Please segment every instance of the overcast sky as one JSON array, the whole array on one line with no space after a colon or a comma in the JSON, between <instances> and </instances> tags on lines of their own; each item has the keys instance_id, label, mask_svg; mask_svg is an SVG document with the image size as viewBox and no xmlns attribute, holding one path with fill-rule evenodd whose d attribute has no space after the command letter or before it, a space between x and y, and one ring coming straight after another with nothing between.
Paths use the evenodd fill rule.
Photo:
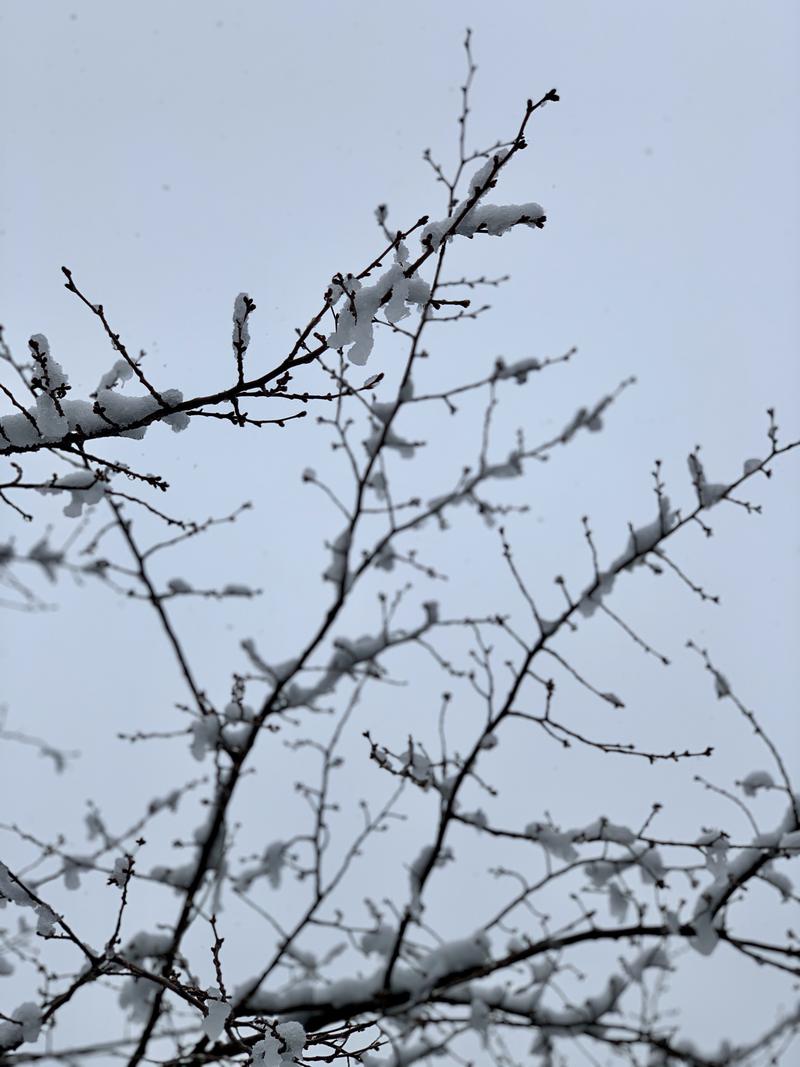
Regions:
<instances>
[{"instance_id":1,"label":"overcast sky","mask_svg":"<svg viewBox=\"0 0 800 1067\"><path fill-rule=\"evenodd\" d=\"M35 2L0 5L0 88L3 128L0 168L0 317L13 350L22 356L31 333L43 332L82 397L113 361L95 320L61 284L65 264L92 300L101 301L132 351L143 348L157 384L191 391L228 383L233 298L244 289L256 300L251 358L271 366L315 309L333 272L360 269L381 247L373 209L383 201L398 228L446 206L421 151L454 161L465 26L472 26L477 64L468 146L483 146L514 133L527 100L556 86L562 98L535 117L527 150L505 175L497 200L542 203L548 226L459 248L452 270L513 277L481 319L436 334L441 380L478 379L500 354L509 361L579 349L577 359L504 396L496 450L504 456L522 425L529 443L545 439L631 374L638 380L609 413L603 434L585 436L503 498L532 508L510 523L521 564L548 604L554 575L589 576L579 516L590 515L603 559L614 558L626 543L628 520L640 525L654 516L650 471L660 456L675 502L691 502L685 455L701 443L711 481L734 478L745 459L766 452L766 407L775 405L786 438L800 435L798 179L800 175L800 8L792 2L553 3L385 3ZM650 745L721 744L710 778L725 786L754 767L749 733L717 704L700 664L682 649L687 637L708 645L746 702L756 706L789 761L798 769L798 459L790 455L750 496L765 512L753 517L732 506L713 515L714 539L686 534L675 556L723 600L721 609L701 603L680 585L640 573L620 585L618 606L677 662L667 680L610 626L583 627L574 647L581 664L627 701L623 730ZM10 724L84 753L71 772L52 783L33 754L5 749L0 780L3 815L47 837L62 829L80 846L80 820L90 795L121 821L136 813L179 764L184 778L198 771L183 750L119 747L118 730L175 728L181 681L144 606L120 602L104 587L36 588L59 611L1 617L0 676ZM342 520L299 476L308 465L347 487L327 437L308 420L246 436L224 425L193 427L180 437L158 428L124 457L166 474L172 486L163 506L194 518L226 513L248 498L258 506L246 519L195 544L161 574L198 583L248 581L266 590L260 603L178 607L174 613L213 698L222 699L247 635L282 660L315 628L327 594L319 578ZM568 763L549 750L529 769L516 751L493 756L497 778L520 770L531 791L507 799L526 822L550 810L558 822L588 822L601 811L636 822L654 800L670 800L677 826L733 817L691 782L693 770L627 769L623 780L602 760ZM415 586L413 604L436 595L450 612L519 610L497 554L497 534L464 513L445 542L431 529L417 544L426 559L459 572L447 587ZM747 1016L771 1020L780 985L716 969L726 1003L712 1012L689 996L687 1016L696 1037L748 1036ZM466 404L459 420L438 410L407 433L429 441L423 478L445 487L476 453L482 409ZM265 812L290 791L293 773L273 765L262 772ZM413 822L397 830L401 859L410 862L424 832ZM25 548L36 535L4 509L0 530ZM453 913L442 896L441 925L470 926L469 892ZM354 635L375 623L374 601L363 600L348 619ZM409 719L386 712L383 737L402 745ZM413 679L436 700L444 682L425 665ZM41 501L41 523L57 519L56 543L66 528L53 501ZM246 841L255 849L282 832L270 825ZM391 369L377 346L366 373ZM373 888L369 870L354 899Z\"/></svg>"}]
</instances>

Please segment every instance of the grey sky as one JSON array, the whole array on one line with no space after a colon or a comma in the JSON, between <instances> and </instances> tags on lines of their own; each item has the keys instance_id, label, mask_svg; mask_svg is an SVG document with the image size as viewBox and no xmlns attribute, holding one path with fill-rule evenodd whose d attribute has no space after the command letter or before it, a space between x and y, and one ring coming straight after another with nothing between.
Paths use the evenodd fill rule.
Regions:
<instances>
[{"instance_id":1,"label":"grey sky","mask_svg":"<svg viewBox=\"0 0 800 1067\"><path fill-rule=\"evenodd\" d=\"M661 456L675 500L691 500L685 454L700 442L712 481L735 476L743 459L765 454L766 407L775 403L786 438L798 435L800 243L798 231L800 10L795 3L421 3L75 3L4 3L0 9L3 152L0 162L0 317L14 351L24 354L30 333L43 332L83 396L112 361L96 322L62 286L61 264L108 313L132 349L144 348L158 383L188 392L228 381L232 299L243 289L256 299L251 358L268 362L285 351L336 270L359 269L380 247L373 207L386 201L396 227L443 210L442 195L420 155L426 146L448 163L454 156L464 26L472 26L478 63L469 145L488 144L514 131L526 100L557 86L563 100L537 116L527 150L497 189L501 202L538 200L549 216L546 230L463 244L451 269L513 276L480 320L441 329L441 380L478 378L501 353L508 361L580 348L576 361L504 396L496 450L510 449L518 424L531 442L547 437L630 374L639 379L610 412L604 434L585 436L503 498L531 504L531 513L509 523L526 573L549 603L553 574L589 575L579 516L590 514L603 559L618 555L633 523L652 519L651 462ZM576 659L629 703L619 728L657 746L725 742L709 775L722 785L753 768L749 733L716 703L700 664L681 649L687 637L708 645L747 703L755 704L798 769L798 461L790 456L751 497L766 508L760 518L731 507L714 518L715 538L687 534L675 556L724 600L722 610L702 605L676 584L640 572L619 585L617 608L677 662L668 680L609 626L595 621L576 636ZM124 749L128 777L118 778L117 730L175 727L179 680L142 606L118 603L105 589L53 589L59 612L3 618L0 675L11 723L85 753L76 770L52 784L27 752L2 770L3 817L52 835L54 808L65 811L56 828L78 834L85 797L103 798L121 822L139 810L179 758L186 777L198 771L182 750ZM169 511L194 517L225 513L251 497L259 508L239 524L197 543L171 571L196 582L250 581L267 591L261 603L175 611L218 699L242 662L237 642L250 634L279 661L315 626L325 539L338 534L338 516L299 476L308 464L346 485L324 435L307 420L245 438L226 426L194 427L179 437L157 429L129 453L170 480ZM601 812L636 820L654 799L671 801L674 826L694 825L697 806L731 822L729 812L690 782L693 771L625 767L626 777L612 775L607 761L520 748L488 764L499 777L530 766L531 795L507 797L505 812L585 823ZM698 963L686 1013L695 1036L748 1035L748 1014L770 1018L777 987L765 976L757 992L715 960ZM518 609L492 532L464 513L454 563L474 580L432 590L419 582L412 603L436 594L451 612ZM463 420L434 411L419 425L445 486L476 453L481 406L465 404ZM401 696L383 697L381 736L400 745L410 728ZM252 794L268 814L291 788L292 774L275 766ZM450 550L432 529L418 544L426 560L446 568ZM410 861L423 833L416 822L397 829L398 855ZM352 635L374 624L374 601L363 600L351 616ZM3 510L0 529L25 545L32 535ZM695 997L712 974L722 1001L713 1009ZM246 955L248 928L242 917L230 942ZM242 848L257 848L281 832L267 826ZM367 871L353 896L382 891ZM447 894L430 906L446 926ZM469 893L453 923L470 923ZM366 373L385 368L377 345ZM578 766L583 789L562 782ZM432 706L443 682L431 671ZM59 517L54 503L42 501L42 515ZM593 706L575 714L598 722Z\"/></svg>"}]
</instances>

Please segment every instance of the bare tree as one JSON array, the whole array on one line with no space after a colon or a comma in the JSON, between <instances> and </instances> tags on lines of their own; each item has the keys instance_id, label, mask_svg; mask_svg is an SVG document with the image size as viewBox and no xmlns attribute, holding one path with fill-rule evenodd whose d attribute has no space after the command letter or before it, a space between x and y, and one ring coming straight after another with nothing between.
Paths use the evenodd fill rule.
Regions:
<instances>
[{"instance_id":1,"label":"bare tree","mask_svg":"<svg viewBox=\"0 0 800 1067\"><path fill-rule=\"evenodd\" d=\"M122 746L176 737L203 772L153 795L149 782L135 783L142 815L129 827L108 826L100 804L89 807L86 845L53 833L44 841L5 814L3 827L24 863L0 864L0 901L18 925L0 930L3 1062L228 1064L357 1063L398 1067L446 1055L456 1062L571 1062L572 1051L636 1064L711 1067L781 1060L800 1027L800 1006L752 1024L752 1040L737 1046L710 1032L705 1050L684 1034L666 979L713 953L730 953L797 982L799 949L796 935L764 940L752 922L754 892L768 909L797 898L785 869L800 851L800 806L780 738L771 737L708 651L689 641L689 651L752 737L754 770L735 783L706 783L709 793L726 796L740 828L711 826L698 811L696 836L676 837L660 829L658 803L642 816L632 801L629 826L598 815L572 828L558 822L559 796L548 797L533 821L504 822L499 800L527 788L486 759L509 738L532 735L548 750L583 750L610 766L706 764L711 746L651 749L602 725L588 733L574 713L576 690L607 710L623 704L570 649L570 632L602 615L630 637L635 654L670 662L613 604L617 579L646 570L683 584L687 596L717 600L673 558L672 547L692 530L709 534L715 509L759 510L743 495L800 442L783 443L770 410L764 452L711 483L697 450L689 456L685 504L674 504L658 462L653 466L651 521L622 528L617 556L602 558L588 517L582 521L590 576L554 576L560 605L554 614L524 551L514 544L503 491L583 434L597 432L631 379L585 403L559 432L533 444L519 431L510 450L496 444L504 391L528 385L576 355L525 356L443 384L427 342L438 323L471 320L489 309L474 298L506 279L448 274L452 247L547 222L542 206L493 202L493 190L526 149L528 130L557 92L527 102L510 136L476 152L466 146L473 63L469 33L454 169L424 154L445 194L444 210L394 230L384 204L376 210L382 248L358 272L337 274L279 362L266 370L250 361L250 329L257 304L244 292L234 300L231 372L211 393L188 397L157 382L115 329L112 314L64 267L67 288L96 318L117 358L87 399L73 399L67 375L43 335L33 335L27 360L1 346L7 413L0 419L1 499L16 523L37 525L38 493L62 495L77 531L56 548L51 530L0 545L7 608L40 610L39 577L103 582L111 594L145 602L180 671L185 695L158 735L133 725ZM181 578L162 581L158 564L216 526L239 519L244 508L221 518L186 520L153 502L167 490L165 479L125 462L124 442L163 422L177 432L202 419L228 422L244 434L277 424L302 448L302 416L315 411L345 475L332 485L309 465L302 478L339 515L319 603L307 605L308 638L287 662L273 662L269 636L244 640L221 701L191 654L172 605L185 598L252 598L262 594L256 584L198 588ZM436 585L447 577L424 556L423 527L435 525L457 544L461 514L471 508L493 529L518 603L485 616L450 614L446 594L421 600L409 576ZM448 484L415 432L414 413L430 408L447 418L475 396L483 399L478 449ZM444 691L410 685L402 699L425 709L400 747L389 741L366 705L395 684L394 664L436 664ZM303 815L271 834L246 789L251 776L295 760ZM95 944L59 901L84 880L106 925L102 944ZM83 1046L58 1044L58 1019L94 991L104 1000L104 1019L87 1012ZM459 873L465 855L493 857L499 847L509 859L493 869L495 895L464 891ZM243 915L258 949L249 970L226 953L227 925ZM429 916L455 895L473 918L456 937L437 931ZM4 723L2 741L36 747L62 772L74 755ZM358 871L373 863L390 870L391 896L361 901ZM376 626L364 635L347 628L352 603L377 596ZM176 839L175 817L199 797L203 820ZM264 839L256 855L244 856L239 843L251 823ZM402 360L384 361L372 347L381 336L404 351ZM9 989L35 975L38 997L18 1003ZM774 799L780 814L764 831L753 809ZM416 843L410 855L390 842L402 825ZM433 445L446 452L447 422L437 417ZM105 1037L108 1014L119 1019L116 1038ZM131 915L153 920L135 933Z\"/></svg>"}]
</instances>

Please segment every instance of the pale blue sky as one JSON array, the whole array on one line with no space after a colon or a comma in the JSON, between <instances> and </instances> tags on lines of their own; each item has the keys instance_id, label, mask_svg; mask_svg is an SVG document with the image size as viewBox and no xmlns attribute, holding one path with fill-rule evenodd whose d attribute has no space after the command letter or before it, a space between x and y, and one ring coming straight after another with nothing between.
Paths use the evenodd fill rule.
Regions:
<instances>
[{"instance_id":1,"label":"pale blue sky","mask_svg":"<svg viewBox=\"0 0 800 1067\"><path fill-rule=\"evenodd\" d=\"M334 271L359 268L380 246L372 209L384 200L396 226L443 207L421 150L453 160L464 25L472 26L478 70L469 145L491 142L516 128L525 99L557 86L563 100L536 117L527 151L505 178L497 199L541 202L549 226L458 250L459 270L513 276L484 318L440 334L444 378L477 377L495 360L557 354L576 344L580 357L525 389L507 389L497 450L510 447L518 424L533 443L632 373L640 380L609 415L605 433L580 440L507 497L531 503L531 514L512 523L521 562L547 602L554 573L587 576L579 517L590 514L604 559L619 554L628 523L652 518L651 461L661 456L675 500L690 501L686 452L702 442L711 480L733 477L747 457L764 453L765 407L776 403L786 436L798 435L800 243L798 236L800 9L795 3L421 3L137 3L75 2L4 3L0 9L3 151L0 163L0 318L17 353L33 332L43 332L82 396L112 361L94 321L61 284L62 263L107 311L132 349L145 348L158 385L192 390L228 380L232 299L244 288L256 299L251 358L267 362L285 351L292 329L307 319ZM766 514L714 513L715 541L687 535L675 555L724 600L723 610L702 605L675 584L640 573L620 585L617 605L678 662L667 680L606 627L583 627L576 644L581 662L631 704L620 727L653 745L724 740L712 774L722 785L753 768L749 734L716 703L700 667L681 650L687 637L705 642L798 767L798 461L790 457L768 487L753 489ZM179 681L144 609L115 601L104 589L58 589L59 613L3 617L0 676L12 723L86 752L78 768L51 787L27 752L2 770L17 821L52 834L54 805L65 814L57 826L76 833L86 796L103 799L120 818L137 811L175 764L176 751L111 749L118 729L174 727ZM169 476L171 511L196 516L226 512L248 497L260 505L247 521L197 544L172 571L197 582L249 580L267 590L261 604L176 611L211 692L219 697L240 660L237 641L250 634L283 659L313 627L325 557L320 541L339 532L336 514L298 478L305 465L339 478L325 438L307 421L244 439L228 427L196 427L180 437L156 429L129 455ZM563 764L555 752L530 766L531 797L510 797L507 811L587 823L603 804L614 819L669 799L677 826L694 825L707 797L691 783L691 771L633 768L617 778L603 760ZM419 545L433 562L455 561L473 580L434 591L451 611L507 608L514 595L496 562L496 538L465 514L454 556L432 532ZM687 1016L696 1037L746 1036L755 995L739 971L723 975L711 960L694 971L696 982L719 981L727 1001L717 1012L689 1002ZM444 484L475 452L477 423L434 413L420 425ZM262 774L265 823L290 784L281 766ZM764 1017L770 1019L777 986L759 974ZM366 601L351 617L353 634L371 623L374 606ZM0 527L26 545L29 533L6 511ZM396 834L410 861L418 835L413 823ZM408 721L399 715L382 727L401 744ZM494 772L526 769L519 750ZM577 765L583 789L562 787ZM469 892L455 921L470 923ZM367 373L383 368L377 347ZM712 803L709 818L732 818Z\"/></svg>"}]
</instances>

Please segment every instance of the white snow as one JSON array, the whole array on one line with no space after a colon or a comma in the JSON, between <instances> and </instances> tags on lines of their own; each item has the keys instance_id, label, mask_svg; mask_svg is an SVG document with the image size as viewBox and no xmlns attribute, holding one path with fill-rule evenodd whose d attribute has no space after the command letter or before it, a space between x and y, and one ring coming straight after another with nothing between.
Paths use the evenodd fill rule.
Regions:
<instances>
[{"instance_id":1,"label":"white snow","mask_svg":"<svg viewBox=\"0 0 800 1067\"><path fill-rule=\"evenodd\" d=\"M6 1022L0 1022L0 1049L6 1049L11 1048L23 1042L35 1042L38 1038L42 1023L40 1007L33 1002L24 1002L15 1009L13 1013L8 1013L12 1021Z\"/></svg>"},{"instance_id":2,"label":"white snow","mask_svg":"<svg viewBox=\"0 0 800 1067\"><path fill-rule=\"evenodd\" d=\"M620 889L616 882L610 882L608 889L609 908L612 916L620 922L624 921L630 904L630 900L627 894Z\"/></svg>"},{"instance_id":3,"label":"white snow","mask_svg":"<svg viewBox=\"0 0 800 1067\"><path fill-rule=\"evenodd\" d=\"M490 957L490 942L485 932L480 931L470 937L446 942L429 953L419 964L428 982L450 973L462 971L485 964Z\"/></svg>"},{"instance_id":4,"label":"white snow","mask_svg":"<svg viewBox=\"0 0 800 1067\"><path fill-rule=\"evenodd\" d=\"M780 839L779 846L782 850L794 853L800 853L800 830L795 830L783 834Z\"/></svg>"},{"instance_id":5,"label":"white snow","mask_svg":"<svg viewBox=\"0 0 800 1067\"><path fill-rule=\"evenodd\" d=\"M65 491L69 491L71 495L70 502L63 508L63 514L68 517L77 518L81 516L84 507L89 507L99 502L104 496L107 482L94 472L90 470L82 470L57 478L50 486L38 490L44 495Z\"/></svg>"},{"instance_id":6,"label":"white snow","mask_svg":"<svg viewBox=\"0 0 800 1067\"><path fill-rule=\"evenodd\" d=\"M739 784L747 796L755 796L760 789L770 789L776 787L772 776L766 771L762 770L758 770L749 773Z\"/></svg>"},{"instance_id":7,"label":"white snow","mask_svg":"<svg viewBox=\"0 0 800 1067\"><path fill-rule=\"evenodd\" d=\"M282 871L285 865L287 844L280 840L276 840L267 847L258 863L240 872L234 879L234 885L241 892L247 891L254 881L261 877L267 877L272 887L276 889L280 887Z\"/></svg>"},{"instance_id":8,"label":"white snow","mask_svg":"<svg viewBox=\"0 0 800 1067\"><path fill-rule=\"evenodd\" d=\"M421 906L420 896L423 876L432 856L436 853L436 857L433 864L436 867L440 867L453 860L454 856L450 848L444 848L437 851L435 845L427 845L422 848L410 866L409 873L412 896L412 911L418 912Z\"/></svg>"},{"instance_id":9,"label":"white snow","mask_svg":"<svg viewBox=\"0 0 800 1067\"><path fill-rule=\"evenodd\" d=\"M374 319L381 306L388 321L395 324L409 315L411 306L424 307L430 296L430 287L417 275L406 276L409 252L401 241L396 251L394 264L373 284L367 286L351 276L330 288L330 298L333 306L344 297L344 303L338 314L336 329L327 338L328 346L335 349L349 348L347 354L350 362L360 366L366 364L374 344Z\"/></svg>"},{"instance_id":10,"label":"white snow","mask_svg":"<svg viewBox=\"0 0 800 1067\"><path fill-rule=\"evenodd\" d=\"M243 292L238 294L234 302L232 339L235 350L240 345L246 348L250 344L249 324L247 320L250 301L250 296Z\"/></svg>"},{"instance_id":11,"label":"white snow","mask_svg":"<svg viewBox=\"0 0 800 1067\"><path fill-rule=\"evenodd\" d=\"M191 584L180 577L170 579L167 583L167 588L171 593L180 594L185 594L193 592Z\"/></svg>"},{"instance_id":12,"label":"white snow","mask_svg":"<svg viewBox=\"0 0 800 1067\"><path fill-rule=\"evenodd\" d=\"M132 377L132 368L123 360L118 360L101 377L92 399L68 399L67 393L69 389L68 378L60 364L51 357L46 336L39 334L31 338L32 351L35 343L46 363L46 377L37 365L37 378L44 391L39 392L33 405L26 409L27 414L16 412L0 418L0 450L7 444L21 448L57 442L70 433L77 432L90 436L108 431L110 422L117 428L117 436L139 439L143 437L149 425L132 428L134 424L163 409L158 400L150 394L135 396L124 396L117 389ZM155 421L163 421L176 432L188 426L189 418L185 413L175 412ZM183 395L179 390L171 389L160 393L167 410L183 403Z\"/></svg>"},{"instance_id":13,"label":"white snow","mask_svg":"<svg viewBox=\"0 0 800 1067\"><path fill-rule=\"evenodd\" d=\"M211 713L197 717L191 724L192 742L190 750L196 760L201 761L205 758L206 754L215 750L218 741L220 730L220 723L214 714Z\"/></svg>"},{"instance_id":14,"label":"white snow","mask_svg":"<svg viewBox=\"0 0 800 1067\"><path fill-rule=\"evenodd\" d=\"M693 912L692 925L696 934L689 942L700 954L710 955L718 941L717 924L722 923L723 913L722 905L727 899L731 887L745 882L755 872L764 873L764 850L784 849L789 852L800 851L800 830L797 825L794 805L790 805L781 823L775 830L755 835L750 847L742 849L734 859L717 869L713 882L698 893ZM768 881L775 883L775 873L768 869Z\"/></svg>"},{"instance_id":15,"label":"white snow","mask_svg":"<svg viewBox=\"0 0 800 1067\"><path fill-rule=\"evenodd\" d=\"M13 880L7 867L0 861L0 907L4 906L9 901L19 906L31 908L37 916L37 934L41 936L49 936L58 920L58 916L46 903L38 903L23 887Z\"/></svg>"},{"instance_id":16,"label":"white snow","mask_svg":"<svg viewBox=\"0 0 800 1067\"><path fill-rule=\"evenodd\" d=\"M225 1002L219 989L212 986L207 989L208 999L206 1003L206 1013L202 1025L203 1031L210 1041L216 1041L222 1033L226 1022L232 1010L232 1005Z\"/></svg>"},{"instance_id":17,"label":"white snow","mask_svg":"<svg viewBox=\"0 0 800 1067\"><path fill-rule=\"evenodd\" d=\"M456 235L472 238L477 232L493 236L501 236L514 226L521 224L539 228L543 223L545 215L543 208L536 201L522 204L498 205L481 203L483 196L496 182L489 180L492 169L507 156L507 150L502 150L480 167L472 177L467 196L455 207L447 218L428 223L422 231L421 240L424 245L438 248L444 239L450 240ZM474 197L476 202L469 208L470 202Z\"/></svg>"},{"instance_id":18,"label":"white snow","mask_svg":"<svg viewBox=\"0 0 800 1067\"><path fill-rule=\"evenodd\" d=\"M703 465L697 453L693 452L688 455L687 460L691 478L697 492L699 501L703 508L709 508L721 500L729 489L729 485L721 483L712 484L707 481Z\"/></svg>"},{"instance_id":19,"label":"white snow","mask_svg":"<svg viewBox=\"0 0 800 1067\"><path fill-rule=\"evenodd\" d=\"M336 539L328 545L333 557L328 567L323 573L322 578L338 585L344 582L346 589L349 583L347 575L347 561L351 540L350 528L346 527Z\"/></svg>"},{"instance_id":20,"label":"white snow","mask_svg":"<svg viewBox=\"0 0 800 1067\"><path fill-rule=\"evenodd\" d=\"M521 360L507 366L502 360L499 359L492 377L500 380L505 379L514 378L518 384L524 384L527 380L528 375L532 372L538 371L541 367L540 361L534 357Z\"/></svg>"},{"instance_id":21,"label":"white snow","mask_svg":"<svg viewBox=\"0 0 800 1067\"><path fill-rule=\"evenodd\" d=\"M296 1057L302 1053L306 1043L306 1034L302 1025L294 1020L277 1025L276 1029L279 1037L267 1036L256 1043L253 1049L252 1064L256 1067L283 1067L283 1065L293 1065Z\"/></svg>"},{"instance_id":22,"label":"white snow","mask_svg":"<svg viewBox=\"0 0 800 1067\"><path fill-rule=\"evenodd\" d=\"M605 572L601 572L596 581L585 590L578 603L578 609L584 617L592 617L602 599L612 591L617 575L622 571L641 564L646 554L654 549L660 540L674 525L677 520L677 514L671 508L669 498L663 495L660 499L660 515L653 522L632 530L626 549L613 561Z\"/></svg>"},{"instance_id":23,"label":"white snow","mask_svg":"<svg viewBox=\"0 0 800 1067\"><path fill-rule=\"evenodd\" d=\"M388 957L394 943L396 935L396 929L386 924L379 924L377 928L362 935L359 943L362 951L367 956L373 953Z\"/></svg>"}]
</instances>

